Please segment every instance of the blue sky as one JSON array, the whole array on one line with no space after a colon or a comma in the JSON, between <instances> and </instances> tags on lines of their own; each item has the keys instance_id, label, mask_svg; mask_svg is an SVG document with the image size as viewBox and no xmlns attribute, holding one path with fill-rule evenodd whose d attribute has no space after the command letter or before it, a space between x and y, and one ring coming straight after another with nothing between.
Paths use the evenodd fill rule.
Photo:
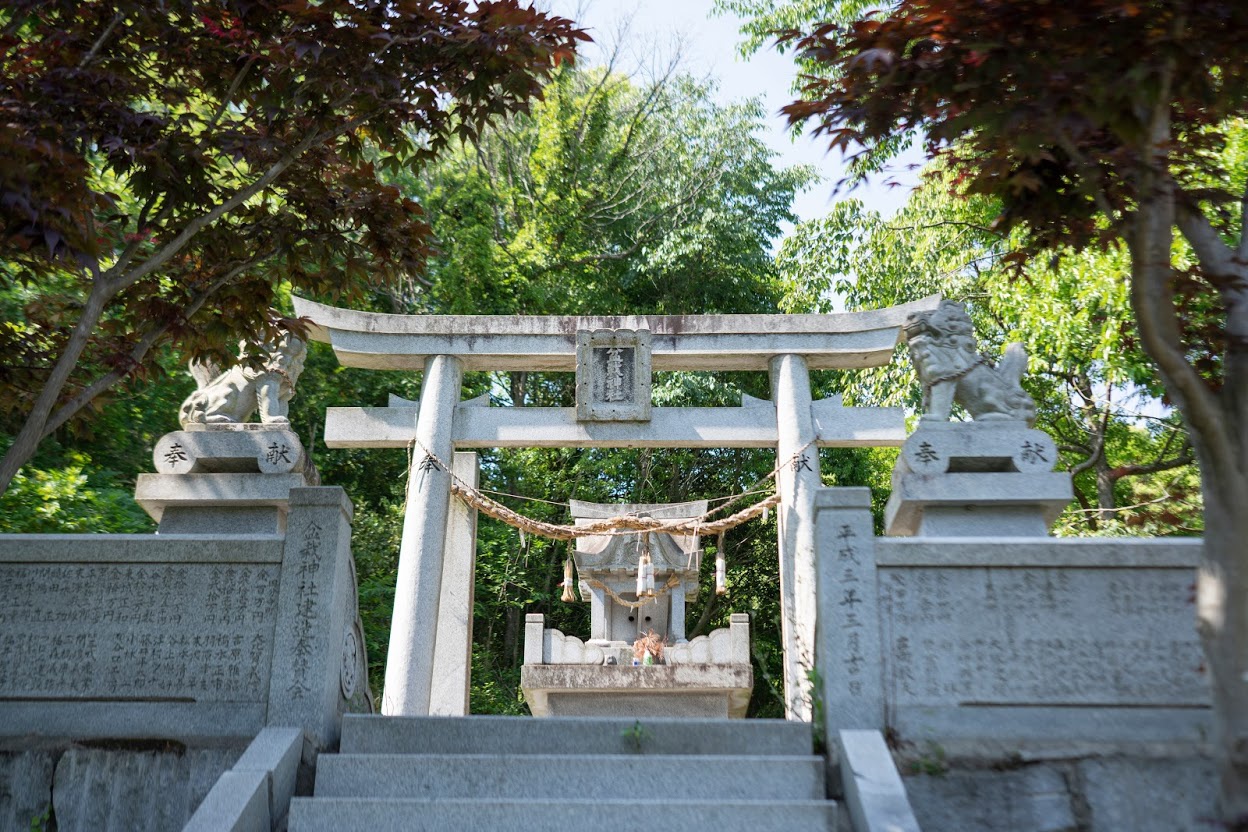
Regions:
<instances>
[{"instance_id":1,"label":"blue sky","mask_svg":"<svg viewBox=\"0 0 1248 832\"><path fill-rule=\"evenodd\" d=\"M790 59L769 49L746 61L737 56L738 20L731 16L711 17L712 0L550 0L551 11L575 19L586 27L598 42L611 43L622 24L629 24L625 42L634 61L670 56L682 42L683 66L692 75L719 79L719 96L726 101L760 96L769 117L765 140L780 156L781 165L814 164L825 180L797 199L794 211L805 221L824 215L834 197L831 191L844 174L839 152L827 152L821 144L807 136L792 141L778 109L793 99L790 89L796 71ZM889 215L905 201L910 187L888 187L881 179L859 187L851 194L876 209ZM916 174L900 170L890 175L893 180L914 183ZM593 62L599 57L591 45L586 55Z\"/></svg>"}]
</instances>

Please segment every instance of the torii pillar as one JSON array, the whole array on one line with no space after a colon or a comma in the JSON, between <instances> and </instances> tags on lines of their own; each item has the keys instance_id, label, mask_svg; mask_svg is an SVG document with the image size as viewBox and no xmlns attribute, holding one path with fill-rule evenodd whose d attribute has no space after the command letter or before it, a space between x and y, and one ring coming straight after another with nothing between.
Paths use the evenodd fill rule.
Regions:
<instances>
[{"instance_id":1,"label":"torii pillar","mask_svg":"<svg viewBox=\"0 0 1248 832\"><path fill-rule=\"evenodd\" d=\"M408 478L407 496L381 711L387 715L430 714L430 700L450 498L451 463L453 451L453 421L462 386L463 368L459 358L443 355L426 358L415 436L416 443Z\"/></svg>"},{"instance_id":2,"label":"torii pillar","mask_svg":"<svg viewBox=\"0 0 1248 832\"><path fill-rule=\"evenodd\" d=\"M777 491L781 498L778 520L778 539L781 604L782 640L785 656L784 688L787 719L812 721L809 672L815 668L815 628L817 600L815 551L814 494L821 484L816 430L812 416L812 398L807 362L800 356L791 354L772 357L769 367L777 424Z\"/></svg>"}]
</instances>

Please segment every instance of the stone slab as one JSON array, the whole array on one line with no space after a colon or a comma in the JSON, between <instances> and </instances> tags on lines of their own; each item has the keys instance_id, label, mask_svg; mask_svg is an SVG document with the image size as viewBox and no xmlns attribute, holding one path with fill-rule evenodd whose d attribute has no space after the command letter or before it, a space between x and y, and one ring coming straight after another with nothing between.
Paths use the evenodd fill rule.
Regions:
<instances>
[{"instance_id":1,"label":"stone slab","mask_svg":"<svg viewBox=\"0 0 1248 832\"><path fill-rule=\"evenodd\" d=\"M318 762L315 791L316 797L424 797L446 799L481 797L502 798L606 798L644 794L650 802L689 797L691 776L696 776L697 796L701 799L744 800L765 798L775 800L811 800L824 798L824 763L821 757L652 755L430 755L322 755Z\"/></svg>"},{"instance_id":2,"label":"stone slab","mask_svg":"<svg viewBox=\"0 0 1248 832\"><path fill-rule=\"evenodd\" d=\"M639 720L627 719L551 717L539 720L524 717L480 716L458 719L434 717L393 717L347 714L342 723L341 752L353 754L379 753L550 754L643 754L768 755L800 756L812 753L811 724L775 719L728 720L724 719L675 719L653 718L641 722L640 744L634 740Z\"/></svg>"},{"instance_id":3,"label":"stone slab","mask_svg":"<svg viewBox=\"0 0 1248 832\"><path fill-rule=\"evenodd\" d=\"M1204 832L1217 828L1217 770L1213 760L1205 756L1183 759L1154 760L1122 758L1089 759L1080 761L1078 767L1088 811L1088 832L1118 832L1125 829L1134 832Z\"/></svg>"},{"instance_id":4,"label":"stone slab","mask_svg":"<svg viewBox=\"0 0 1248 832\"><path fill-rule=\"evenodd\" d=\"M269 792L269 776L262 770L231 770L222 774L185 826L183 832L269 832L271 825L268 796Z\"/></svg>"},{"instance_id":5,"label":"stone slab","mask_svg":"<svg viewBox=\"0 0 1248 832\"><path fill-rule=\"evenodd\" d=\"M87 748L71 748L62 754L56 766L53 790L53 800L58 829L68 832L133 832L143 830L176 832L181 829L221 775L238 756L238 749L193 749L182 752L128 751Z\"/></svg>"},{"instance_id":6,"label":"stone slab","mask_svg":"<svg viewBox=\"0 0 1248 832\"><path fill-rule=\"evenodd\" d=\"M843 802L852 820L852 828L857 832L921 832L909 802L904 785L881 733L873 730L844 730L838 732L836 738L836 752Z\"/></svg>"},{"instance_id":7,"label":"stone slab","mask_svg":"<svg viewBox=\"0 0 1248 832\"><path fill-rule=\"evenodd\" d=\"M939 774L922 774L906 777L905 783L911 804L924 832L1075 832L1083 828L1077 823L1067 782L1058 771L1044 766L1035 766L1012 771L958 771ZM1113 828L1118 832L1130 829L1134 832L1139 828L1127 825Z\"/></svg>"},{"instance_id":8,"label":"stone slab","mask_svg":"<svg viewBox=\"0 0 1248 832\"><path fill-rule=\"evenodd\" d=\"M220 430L176 431L162 436L153 448L153 463L158 474L223 473L244 473L284 474L304 471L307 466L305 451L298 437L293 431L270 428L266 430Z\"/></svg>"},{"instance_id":9,"label":"stone slab","mask_svg":"<svg viewBox=\"0 0 1248 832\"><path fill-rule=\"evenodd\" d=\"M282 611L274 626L272 672L266 679L268 687L268 724L277 727L302 727L316 749L336 746L342 712L348 707L347 687L359 685L364 651L356 629L357 611L356 590L350 545L352 506L342 487L316 487L291 489L289 527L282 566L280 590L276 606Z\"/></svg>"},{"instance_id":10,"label":"stone slab","mask_svg":"<svg viewBox=\"0 0 1248 832\"><path fill-rule=\"evenodd\" d=\"M303 473L277 474L206 473L181 475L159 474L140 474L136 483L135 501L158 523L167 507L229 507L246 508L271 507L284 510L288 502L290 489L309 485ZM226 528L219 531L226 534L234 530Z\"/></svg>"},{"instance_id":11,"label":"stone slab","mask_svg":"<svg viewBox=\"0 0 1248 832\"><path fill-rule=\"evenodd\" d=\"M302 729L269 727L260 731L235 764L233 770L237 772L260 772L266 776L267 816L275 822L285 816L296 787L296 777L304 748L305 738Z\"/></svg>"},{"instance_id":12,"label":"stone slab","mask_svg":"<svg viewBox=\"0 0 1248 832\"><path fill-rule=\"evenodd\" d=\"M20 751L0 754L0 830L32 830L34 819L45 816L49 810L56 754L49 751Z\"/></svg>"},{"instance_id":13,"label":"stone slab","mask_svg":"<svg viewBox=\"0 0 1248 832\"><path fill-rule=\"evenodd\" d=\"M963 567L946 566L879 569L881 625L884 633L884 675L887 698L897 708L988 705L1197 708L1208 705L1209 697L1190 596L1194 577L1190 569L1006 568Z\"/></svg>"},{"instance_id":14,"label":"stone slab","mask_svg":"<svg viewBox=\"0 0 1248 832\"><path fill-rule=\"evenodd\" d=\"M294 297L295 315L311 318L310 338L332 344L341 364L377 369L421 370L428 356L451 355L462 358L465 370L574 371L577 330L622 329L651 331L653 370L765 370L772 355L805 354L812 369L879 366L890 361L903 323L910 313L934 309L939 299L935 296L882 310L822 315L738 315L574 317L389 315L336 308Z\"/></svg>"},{"instance_id":15,"label":"stone slab","mask_svg":"<svg viewBox=\"0 0 1248 832\"><path fill-rule=\"evenodd\" d=\"M1051 437L1042 431L1030 428L1022 421L940 422L924 421L905 443L899 456L895 474L910 472L929 474L952 472L1047 472L1053 469L1058 460L1056 445Z\"/></svg>"},{"instance_id":16,"label":"stone slab","mask_svg":"<svg viewBox=\"0 0 1248 832\"><path fill-rule=\"evenodd\" d=\"M264 702L272 651L271 636L276 614L280 567L270 563L8 563L0 563L0 693L5 709L16 699L38 700L196 702Z\"/></svg>"},{"instance_id":17,"label":"stone slab","mask_svg":"<svg viewBox=\"0 0 1248 832\"><path fill-rule=\"evenodd\" d=\"M1016 707L968 704L942 706L898 706L890 708L889 725L902 740L919 742L1007 744L1016 750L1034 749L1041 752L1051 748L1066 748L1075 743L1084 751L1089 743L1137 746L1142 744L1205 743L1213 736L1213 715L1210 707L1168 708L1164 707L1028 706Z\"/></svg>"},{"instance_id":18,"label":"stone slab","mask_svg":"<svg viewBox=\"0 0 1248 832\"><path fill-rule=\"evenodd\" d=\"M578 421L647 421L650 417L652 403L651 338L649 330L583 330L578 331L576 337L576 405Z\"/></svg>"},{"instance_id":19,"label":"stone slab","mask_svg":"<svg viewBox=\"0 0 1248 832\"><path fill-rule=\"evenodd\" d=\"M25 564L56 563L82 565L98 564L105 565L149 563L194 563L273 564L280 563L282 555L282 538L277 535L224 535L206 539L202 536L136 534L132 535L80 535L20 534L16 535L0 535L0 564Z\"/></svg>"},{"instance_id":20,"label":"stone slab","mask_svg":"<svg viewBox=\"0 0 1248 832\"><path fill-rule=\"evenodd\" d=\"M534 716L636 716L739 717L744 715L753 687L752 668L748 665L679 664L644 667L567 665L524 665L521 672L521 686Z\"/></svg>"},{"instance_id":21,"label":"stone slab","mask_svg":"<svg viewBox=\"0 0 1248 832\"><path fill-rule=\"evenodd\" d=\"M908 473L895 477L893 490L885 510L886 534L906 536L920 534L927 536L1041 536L1074 497L1069 474L1065 472L1030 472L1026 473L950 473L938 474ZM925 515L940 513L940 522L932 528Z\"/></svg>"},{"instance_id":22,"label":"stone slab","mask_svg":"<svg viewBox=\"0 0 1248 832\"><path fill-rule=\"evenodd\" d=\"M171 701L95 701L66 697L55 701L44 699L0 702L0 736L34 736L63 739L176 737L185 741L197 741L218 738L250 738L265 725L266 703Z\"/></svg>"},{"instance_id":23,"label":"stone slab","mask_svg":"<svg viewBox=\"0 0 1248 832\"><path fill-rule=\"evenodd\" d=\"M875 557L878 567L936 567L959 568L982 567L1025 568L1053 568L1072 567L1101 570L1122 569L1175 569L1193 571L1198 564L1203 550L1203 540L1199 538L1077 538L993 541L975 537L932 540L921 538L879 538L875 544Z\"/></svg>"},{"instance_id":24,"label":"stone slab","mask_svg":"<svg viewBox=\"0 0 1248 832\"><path fill-rule=\"evenodd\" d=\"M877 579L873 550L875 545L869 488L824 488L815 493L818 599L816 666L823 699L825 736L832 737L842 728L880 728L884 723L884 698L878 669L881 647L879 625Z\"/></svg>"},{"instance_id":25,"label":"stone slab","mask_svg":"<svg viewBox=\"0 0 1248 832\"><path fill-rule=\"evenodd\" d=\"M332 799L296 798L292 805L290 832L337 832L350 828L368 829L372 832L425 832L433 830L524 830L528 832L564 832L586 826L590 821L597 832L635 832L641 824L649 832L687 832L698 829L713 829L717 832L757 832L764 829L782 829L786 832L836 832L836 804L829 801L778 801L666 800L639 808L637 799L616 797L590 800L572 798L513 800L398 800L372 801L346 798Z\"/></svg>"},{"instance_id":26,"label":"stone slab","mask_svg":"<svg viewBox=\"0 0 1248 832\"><path fill-rule=\"evenodd\" d=\"M452 441L457 449L543 447L651 447L734 448L775 447L778 438L774 405L766 401L761 405L736 408L654 407L647 423L577 421L575 408L503 407L482 407L465 403L457 407ZM417 407L330 407L326 409L324 442L330 448L408 448L414 436ZM814 402L811 407L816 429L816 446L825 447L894 446L905 440L903 411L898 408L843 408L828 402Z\"/></svg>"}]
</instances>

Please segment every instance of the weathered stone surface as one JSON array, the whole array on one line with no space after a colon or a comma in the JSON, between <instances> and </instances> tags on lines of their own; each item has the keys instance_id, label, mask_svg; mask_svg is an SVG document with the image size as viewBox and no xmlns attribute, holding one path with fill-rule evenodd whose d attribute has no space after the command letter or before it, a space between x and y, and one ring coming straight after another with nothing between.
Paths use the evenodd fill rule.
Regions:
<instances>
[{"instance_id":1,"label":"weathered stone surface","mask_svg":"<svg viewBox=\"0 0 1248 832\"><path fill-rule=\"evenodd\" d=\"M161 523L160 532L170 534L243 534L248 533L279 534L284 532L290 490L311 484L303 473L277 474L204 473L183 475L141 474L136 483L135 501L154 519ZM266 521L262 524L239 522L250 514L255 515L263 509L275 509L262 514ZM167 524L163 516L167 511L180 513L175 524L173 515Z\"/></svg>"},{"instance_id":2,"label":"weathered stone surface","mask_svg":"<svg viewBox=\"0 0 1248 832\"><path fill-rule=\"evenodd\" d=\"M902 328L911 358L923 388L924 412L921 419L943 421L949 419L954 401L962 405L976 420L1007 419L1023 420L1029 425L1036 419L1035 403L1019 383L1027 367L1027 356L1021 344L1009 344L999 365L995 367L978 352L971 321L962 304L943 299L935 310L915 311L908 316Z\"/></svg>"},{"instance_id":3,"label":"weathered stone surface","mask_svg":"<svg viewBox=\"0 0 1248 832\"><path fill-rule=\"evenodd\" d=\"M653 800L639 808L636 798L560 799L486 800L395 800L364 802L352 799L296 799L292 805L290 832L340 832L344 829L359 828L375 832L410 832L414 818L419 818L426 829L524 830L528 832L564 832L590 825L597 832L635 832L642 823L646 832L687 832L698 829L712 829L718 832L756 832L763 829L781 829L787 832L836 832L837 803L822 801L738 801L669 799Z\"/></svg>"},{"instance_id":4,"label":"weathered stone surface","mask_svg":"<svg viewBox=\"0 0 1248 832\"><path fill-rule=\"evenodd\" d=\"M577 417L579 421L648 421L651 410L651 334L647 329L579 330L576 337L577 354L576 379Z\"/></svg>"},{"instance_id":5,"label":"weathered stone surface","mask_svg":"<svg viewBox=\"0 0 1248 832\"><path fill-rule=\"evenodd\" d=\"M285 815L295 790L297 771L305 745L305 737L301 729L270 727L260 732L233 766L233 772L259 772L264 775L268 810L266 817L276 821Z\"/></svg>"},{"instance_id":6,"label":"weathered stone surface","mask_svg":"<svg viewBox=\"0 0 1248 832\"><path fill-rule=\"evenodd\" d=\"M0 540L0 735L68 739L169 737L190 743L209 738L251 738L267 723L305 727L321 747L334 743L342 710L370 708L363 643L359 630L349 536L350 506L340 488L303 488L288 495L295 518L292 535L183 537L160 535L20 537ZM244 475L168 475L172 479Z\"/></svg>"},{"instance_id":7,"label":"weathered stone surface","mask_svg":"<svg viewBox=\"0 0 1248 832\"><path fill-rule=\"evenodd\" d=\"M231 770L222 774L186 824L182 832L268 832L272 827L268 796L268 785L269 777L265 772L257 770Z\"/></svg>"},{"instance_id":8,"label":"weathered stone surface","mask_svg":"<svg viewBox=\"0 0 1248 832\"><path fill-rule=\"evenodd\" d=\"M824 795L824 761L812 755L794 757L745 755L713 757L687 755L493 755L487 765L478 755L437 755L335 754L319 758L315 793L317 797L433 797L448 799L489 796L507 799L544 797L554 802L572 795L585 799L645 794L648 801L689 796L691 775L696 777L697 796L703 799L745 800L759 798L797 800L821 799Z\"/></svg>"},{"instance_id":9,"label":"weathered stone surface","mask_svg":"<svg viewBox=\"0 0 1248 832\"><path fill-rule=\"evenodd\" d=\"M308 463L302 443L293 431L272 429L259 430L239 429L262 427L258 425L201 426L199 430L166 433L156 444L153 451L154 466L159 474L214 473L250 473L283 474L304 471Z\"/></svg>"},{"instance_id":10,"label":"weathered stone surface","mask_svg":"<svg viewBox=\"0 0 1248 832\"><path fill-rule=\"evenodd\" d=\"M575 408L509 407L481 407L462 402L455 413L453 444L458 449L498 447L646 447L755 448L774 447L777 440L775 409L771 402L763 401L761 406L744 406L740 408L652 407L649 423L577 421ZM392 405L388 407L327 407L324 440L330 448L380 447L401 449L409 446L415 434L416 406ZM836 400L812 402L818 447L896 446L905 441L904 411L900 408L841 407Z\"/></svg>"},{"instance_id":11,"label":"weathered stone surface","mask_svg":"<svg viewBox=\"0 0 1248 832\"><path fill-rule=\"evenodd\" d=\"M182 752L127 751L81 748L71 748L60 757L54 775L53 803L59 829L65 832L128 832L180 830L223 772L229 768L240 754L240 749L193 749Z\"/></svg>"},{"instance_id":12,"label":"weathered stone surface","mask_svg":"<svg viewBox=\"0 0 1248 832\"><path fill-rule=\"evenodd\" d=\"M439 607L429 711L433 715L464 716L469 712L476 553L477 510L460 499L453 499L449 507L440 603ZM457 480L476 488L479 482L479 466L477 454L470 452L456 452L452 464Z\"/></svg>"},{"instance_id":13,"label":"weathered stone surface","mask_svg":"<svg viewBox=\"0 0 1248 832\"><path fill-rule=\"evenodd\" d=\"M278 607L281 611L275 626L272 672L268 678L268 725L282 727L301 727L319 749L336 744L341 716L348 704L343 689L344 660L350 662L352 675L359 681L364 660L362 643L357 643L353 656L343 651L348 632L356 628L356 591L350 545L350 521L354 511L342 488L336 487L292 489L290 497L291 515L285 546Z\"/></svg>"},{"instance_id":14,"label":"weathered stone surface","mask_svg":"<svg viewBox=\"0 0 1248 832\"><path fill-rule=\"evenodd\" d=\"M425 361L418 420L416 424L416 450L409 473L408 495L401 541L382 706L382 712L392 715L421 715L430 713L432 682L450 500L450 471L446 469L453 455L452 432L455 408L460 398L464 363L454 356L436 355Z\"/></svg>"},{"instance_id":15,"label":"weathered stone surface","mask_svg":"<svg viewBox=\"0 0 1248 832\"><path fill-rule=\"evenodd\" d=\"M726 720L720 719L651 718L639 723L637 719L615 718L582 719L553 717L541 720L498 716L474 716L463 720L435 717L383 717L375 715L346 715L342 726L341 752L347 754L388 753L529 755L558 754L735 755L803 756L812 753L812 727L809 723L772 719Z\"/></svg>"},{"instance_id":16,"label":"weathered stone surface","mask_svg":"<svg viewBox=\"0 0 1248 832\"><path fill-rule=\"evenodd\" d=\"M842 801L852 819L854 832L920 832L900 776L880 731L864 730L838 731L836 738L836 757L840 777Z\"/></svg>"},{"instance_id":17,"label":"weathered stone surface","mask_svg":"<svg viewBox=\"0 0 1248 832\"><path fill-rule=\"evenodd\" d=\"M54 736L124 736L138 726L124 728L100 710L108 708L136 710L138 700L149 700L146 731L160 731L156 711L171 707L182 708L179 737L198 732L209 736L221 729L211 705L229 703L235 709L252 702L262 713L272 652L271 634L277 612L279 566L271 561L273 553L267 543L250 552L245 541L234 541L233 562L220 562L215 542L204 547L213 561L151 562L126 562L103 546L81 551L68 547L78 562L53 563L46 560L0 563L0 581L6 600L0 615L0 731L13 736L34 732ZM84 726L60 721L72 709L92 711L101 724L80 734ZM183 551L182 545L165 546L161 537L147 537L148 554ZM126 552L141 548L127 538L118 549ZM47 700L37 707L23 707L22 699ZM202 723L192 715L202 708Z\"/></svg>"},{"instance_id":18,"label":"weathered stone surface","mask_svg":"<svg viewBox=\"0 0 1248 832\"><path fill-rule=\"evenodd\" d=\"M1027 427L1024 421L990 421L973 423L959 422L923 422L903 445L893 477L909 472L930 474L984 472L999 472L1040 473L1052 471L1058 461L1056 445L1052 438L1042 431Z\"/></svg>"},{"instance_id":19,"label":"weathered stone surface","mask_svg":"<svg viewBox=\"0 0 1248 832\"><path fill-rule=\"evenodd\" d=\"M937 296L886 309L852 313L797 315L606 316L595 317L381 315L332 307L294 297L295 315L312 318L311 338L331 343L342 365L381 369L421 370L429 356L452 355L462 359L465 370L507 371L515 370L572 372L575 367L575 339L577 330L616 329L648 329L653 337L653 371L738 369L765 370L771 356L788 353L806 355L811 369L881 366L891 359L901 325L911 312L936 308Z\"/></svg>"},{"instance_id":20,"label":"weathered stone surface","mask_svg":"<svg viewBox=\"0 0 1248 832\"><path fill-rule=\"evenodd\" d=\"M47 813L51 799L54 767L56 756L52 751L0 752L0 830L28 830L32 828L32 820L43 816Z\"/></svg>"},{"instance_id":21,"label":"weathered stone surface","mask_svg":"<svg viewBox=\"0 0 1248 832\"><path fill-rule=\"evenodd\" d=\"M752 668L748 665L661 665L641 667L566 665L524 665L520 684L534 716L644 716L743 717L753 686Z\"/></svg>"},{"instance_id":22,"label":"weathered stone surface","mask_svg":"<svg viewBox=\"0 0 1248 832\"><path fill-rule=\"evenodd\" d=\"M821 488L819 455L812 445L816 441L807 358L803 355L785 354L773 357L769 363L772 398L776 405L778 440L776 448L776 491L780 498L777 524L781 610L781 634L783 653L785 708L786 718L807 720L812 717L809 674L815 667L816 651L817 585L815 549L815 492Z\"/></svg>"},{"instance_id":23,"label":"weathered stone surface","mask_svg":"<svg viewBox=\"0 0 1248 832\"><path fill-rule=\"evenodd\" d=\"M1216 827L1217 774L1214 762L1209 758L1196 757L1184 759L1154 760L1119 758L1082 760L1078 765L1089 814L1088 832L1205 832Z\"/></svg>"},{"instance_id":24,"label":"weathered stone surface","mask_svg":"<svg viewBox=\"0 0 1248 832\"><path fill-rule=\"evenodd\" d=\"M304 341L287 333L277 343L264 345L263 365L254 367L242 362L221 373L213 373L203 365L192 365L192 374L196 379L198 389L185 400L180 408L179 419L183 427L195 423L217 424L226 423L243 423L258 410L262 424L288 424L288 403L294 397L296 383L302 371L307 351Z\"/></svg>"},{"instance_id":25,"label":"weathered stone surface","mask_svg":"<svg viewBox=\"0 0 1248 832\"><path fill-rule=\"evenodd\" d=\"M919 535L929 537L1042 537L1048 534L1049 527L1073 497L1070 475L1064 472L1035 473L953 473L937 474L907 473L895 478L894 489L885 510L886 534L891 535Z\"/></svg>"},{"instance_id":26,"label":"weathered stone surface","mask_svg":"<svg viewBox=\"0 0 1248 832\"><path fill-rule=\"evenodd\" d=\"M922 832L1073 832L1078 829L1066 780L1060 772L1045 766L1034 766L1013 771L957 771L939 775L923 774L906 777L904 783ZM1134 827L1115 827L1120 832Z\"/></svg>"},{"instance_id":27,"label":"weathered stone surface","mask_svg":"<svg viewBox=\"0 0 1248 832\"><path fill-rule=\"evenodd\" d=\"M1208 703L1207 683L1199 670L1201 655L1188 600L1192 575L1189 569L1063 568L961 567L951 545L948 566L880 569L881 620L889 638L885 648L885 682L891 702L901 707L964 703L981 705L1194 706Z\"/></svg>"},{"instance_id":28,"label":"weathered stone surface","mask_svg":"<svg viewBox=\"0 0 1248 832\"><path fill-rule=\"evenodd\" d=\"M817 561L818 593L817 651L816 660L823 701L826 736L833 737L841 728L881 728L884 718L884 698L878 668L881 644L877 583L870 492L865 488L821 489L815 496L815 521L819 557Z\"/></svg>"}]
</instances>

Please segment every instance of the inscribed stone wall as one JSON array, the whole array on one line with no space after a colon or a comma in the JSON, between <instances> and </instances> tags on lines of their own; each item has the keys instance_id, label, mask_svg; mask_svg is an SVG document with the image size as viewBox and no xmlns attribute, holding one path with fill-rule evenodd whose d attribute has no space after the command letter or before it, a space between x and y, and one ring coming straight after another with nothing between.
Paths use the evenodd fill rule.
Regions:
<instances>
[{"instance_id":1,"label":"inscribed stone wall","mask_svg":"<svg viewBox=\"0 0 1248 832\"><path fill-rule=\"evenodd\" d=\"M1193 590L1200 540L1067 540L1020 538L1011 540L878 538L875 550L885 723L905 739L1024 741L1201 741L1210 728L1210 699L1195 622Z\"/></svg>"},{"instance_id":2,"label":"inscribed stone wall","mask_svg":"<svg viewBox=\"0 0 1248 832\"><path fill-rule=\"evenodd\" d=\"M883 568L879 581L881 623L884 639L886 697L895 705L965 704L988 705L1078 705L1186 707L1207 704L1208 696L1190 602L1192 573L1185 569L1008 568L911 568Z\"/></svg>"},{"instance_id":3,"label":"inscribed stone wall","mask_svg":"<svg viewBox=\"0 0 1248 832\"><path fill-rule=\"evenodd\" d=\"M276 564L116 563L104 564L0 563L0 697L25 699L62 698L121 700L263 701L267 695L280 567Z\"/></svg>"}]
</instances>

